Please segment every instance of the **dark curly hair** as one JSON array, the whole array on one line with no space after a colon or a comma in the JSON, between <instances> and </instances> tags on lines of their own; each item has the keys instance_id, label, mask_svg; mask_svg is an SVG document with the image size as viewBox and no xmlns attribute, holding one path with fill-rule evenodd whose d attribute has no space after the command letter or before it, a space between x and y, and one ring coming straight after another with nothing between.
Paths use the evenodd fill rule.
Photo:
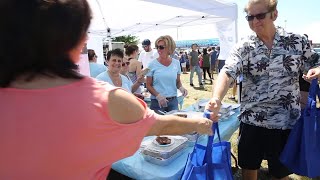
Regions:
<instances>
[{"instance_id":1,"label":"dark curly hair","mask_svg":"<svg viewBox=\"0 0 320 180\"><path fill-rule=\"evenodd\" d=\"M124 58L124 54L122 50L118 48L108 51L107 56L107 61L109 61L112 55L113 56L117 56L121 58Z\"/></svg>"},{"instance_id":2,"label":"dark curly hair","mask_svg":"<svg viewBox=\"0 0 320 180\"><path fill-rule=\"evenodd\" d=\"M88 49L88 57L89 61L92 61L93 59L96 55L94 50L92 49Z\"/></svg>"},{"instance_id":3,"label":"dark curly hair","mask_svg":"<svg viewBox=\"0 0 320 180\"><path fill-rule=\"evenodd\" d=\"M29 75L25 80L30 80L38 74L51 75L56 75L65 78L74 78L79 79L83 78L77 72L77 67L72 61L69 56L69 52L77 46L86 35L91 19L91 10L86 0L1 0L0 5L0 23L1 21L0 31L0 87L7 87L18 77L24 75Z\"/></svg>"}]
</instances>

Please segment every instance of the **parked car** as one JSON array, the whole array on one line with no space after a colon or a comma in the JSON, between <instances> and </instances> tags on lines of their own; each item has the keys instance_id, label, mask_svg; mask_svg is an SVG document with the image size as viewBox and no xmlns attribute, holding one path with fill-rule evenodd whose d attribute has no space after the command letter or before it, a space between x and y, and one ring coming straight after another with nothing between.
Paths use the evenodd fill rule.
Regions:
<instances>
[{"instance_id":1,"label":"parked car","mask_svg":"<svg viewBox=\"0 0 320 180\"><path fill-rule=\"evenodd\" d=\"M320 56L320 48L314 48L314 49Z\"/></svg>"}]
</instances>

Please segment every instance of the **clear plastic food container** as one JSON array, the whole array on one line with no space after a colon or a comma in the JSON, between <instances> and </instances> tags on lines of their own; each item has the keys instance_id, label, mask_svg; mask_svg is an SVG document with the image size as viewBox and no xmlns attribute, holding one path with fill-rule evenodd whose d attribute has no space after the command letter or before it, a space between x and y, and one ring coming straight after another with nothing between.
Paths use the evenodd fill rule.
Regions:
<instances>
[{"instance_id":1,"label":"clear plastic food container","mask_svg":"<svg viewBox=\"0 0 320 180\"><path fill-rule=\"evenodd\" d=\"M182 150L176 153L172 156L166 159L164 158L159 157L155 157L147 155L146 155L142 153L141 154L145 160L153 164L159 165L162 166L166 166L173 162L173 161L183 153L184 149L182 149Z\"/></svg>"},{"instance_id":2,"label":"clear plastic food container","mask_svg":"<svg viewBox=\"0 0 320 180\"><path fill-rule=\"evenodd\" d=\"M195 132L191 134L186 134L182 136L185 137L188 139L188 146L194 146L196 141L199 136L199 134Z\"/></svg>"},{"instance_id":3,"label":"clear plastic food container","mask_svg":"<svg viewBox=\"0 0 320 180\"><path fill-rule=\"evenodd\" d=\"M151 141L147 144L145 146L141 152L141 153L145 160L155 164L162 165L166 165L181 154L188 144L188 138L180 136L165 136L171 139L171 143L166 145L161 145L156 142L156 137Z\"/></svg>"}]
</instances>

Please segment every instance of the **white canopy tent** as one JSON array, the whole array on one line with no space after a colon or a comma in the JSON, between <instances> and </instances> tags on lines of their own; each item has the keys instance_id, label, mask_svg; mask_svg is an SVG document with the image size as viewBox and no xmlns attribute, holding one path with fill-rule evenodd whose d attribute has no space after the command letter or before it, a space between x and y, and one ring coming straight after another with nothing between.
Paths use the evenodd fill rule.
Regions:
<instances>
[{"instance_id":1,"label":"white canopy tent","mask_svg":"<svg viewBox=\"0 0 320 180\"><path fill-rule=\"evenodd\" d=\"M211 30L218 33L221 49L220 58L225 59L228 53L237 40L237 4L228 2L221 0L199 0L195 1L187 0L145 0L141 1L137 0L88 0L93 12L93 20L89 31L92 36L113 37L130 34L133 35L148 31L154 31L164 29L172 28L191 27L189 26L201 27L201 25L214 24L216 28Z\"/></svg>"}]
</instances>

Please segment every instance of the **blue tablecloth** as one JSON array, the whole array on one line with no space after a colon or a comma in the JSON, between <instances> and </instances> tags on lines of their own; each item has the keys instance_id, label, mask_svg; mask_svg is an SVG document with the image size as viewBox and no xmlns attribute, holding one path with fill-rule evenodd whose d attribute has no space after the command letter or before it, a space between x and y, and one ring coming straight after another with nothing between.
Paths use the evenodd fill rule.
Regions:
<instances>
[{"instance_id":1,"label":"blue tablecloth","mask_svg":"<svg viewBox=\"0 0 320 180\"><path fill-rule=\"evenodd\" d=\"M161 166L150 163L144 160L142 156L139 151L132 156L119 161L113 164L112 168L120 173L132 178L136 179L151 180L178 180L181 176L185 166L187 160L188 154L192 152L193 147L187 147L184 151L182 155L178 157L170 164L166 166ZM221 137L225 140L229 140L232 135L238 128L240 123L237 119L237 115L239 114L239 110L236 110L236 113L232 115L229 119L219 122L219 125ZM207 138L200 138L199 142L205 145ZM146 137L145 140L146 140L151 137ZM215 141L217 138L215 136Z\"/></svg>"}]
</instances>

